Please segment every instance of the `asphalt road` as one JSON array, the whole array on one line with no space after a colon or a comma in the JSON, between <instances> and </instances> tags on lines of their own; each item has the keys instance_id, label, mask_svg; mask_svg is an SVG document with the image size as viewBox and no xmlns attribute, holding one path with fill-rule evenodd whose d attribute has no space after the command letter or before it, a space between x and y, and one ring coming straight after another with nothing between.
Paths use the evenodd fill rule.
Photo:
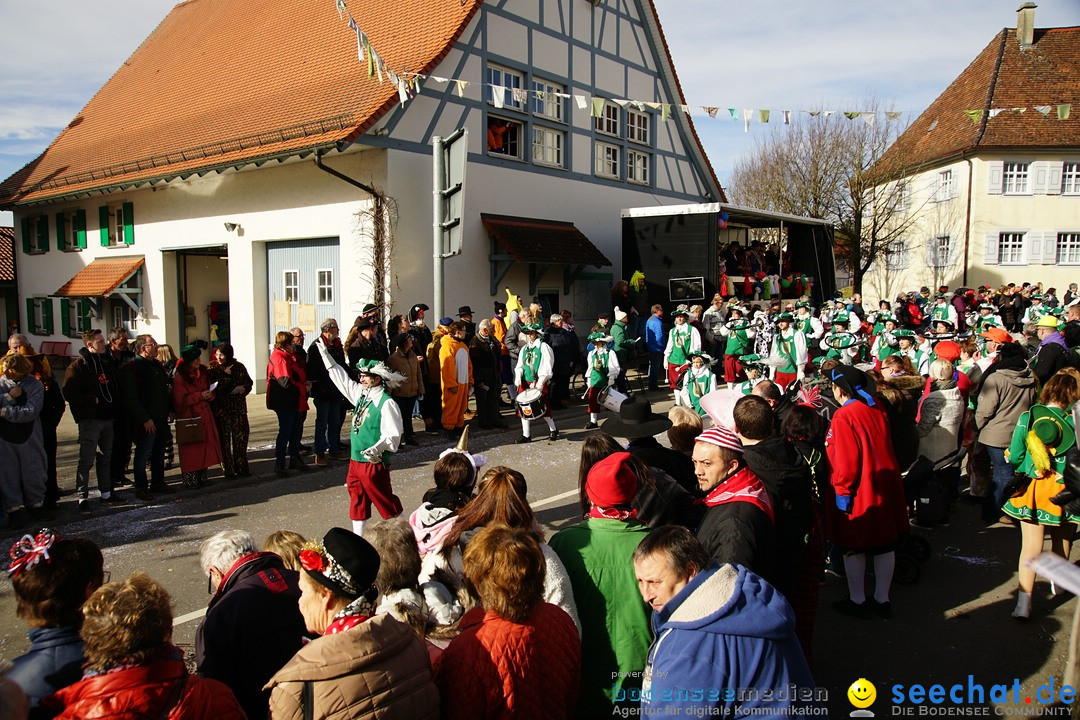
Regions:
<instances>
[{"instance_id":1,"label":"asphalt road","mask_svg":"<svg viewBox=\"0 0 1080 720\"><path fill-rule=\"evenodd\" d=\"M826 692L832 717L843 717L853 710L845 695L850 683L864 677L876 686L878 699L871 709L878 715L904 715L905 708L891 707L894 694L906 695L912 685L962 684L966 695L969 682L986 686L986 696L975 711L997 716L1041 710L1036 691L1041 684L1061 688L1074 601L1071 595L1048 598L1048 584L1038 583L1032 620L1023 623L1012 619L1019 531L1007 526L982 527L977 508L960 505L950 526L919 532L931 542L932 555L915 585L893 585L893 620L856 620L836 615L828 606L847 591L843 581L828 575L823 582L816 634L814 676ZM66 535L93 538L103 549L106 566L115 580L142 569L161 581L172 594L177 623L173 640L182 646L192 645L200 614L208 600L206 581L198 566L198 545L209 535L229 527L249 530L259 542L276 529L292 529L307 537L320 536L333 524L349 528L344 462L318 472L281 479L273 477L272 442L277 423L260 396L249 398L254 479L224 482L218 469L205 489L177 491L154 504L135 503L107 511L95 505L95 514L86 518L75 513L73 496L65 496L53 526ZM552 443L539 428L531 445L513 445L520 432L513 417L507 417L511 430L477 432L469 449L486 454L489 465L505 464L523 471L529 483L529 499L548 534L578 520L576 476L586 416L582 405L555 414L564 437ZM418 506L423 492L431 485L431 467L448 442L444 436L420 435L423 446L399 453L392 471L393 484L408 513ZM24 625L17 619L10 583L0 583L0 658L13 658L28 649ZM61 488L73 487L75 427L67 415L60 429ZM991 704L988 693L992 684L1009 685L1008 704ZM651 393L656 412L670 408L670 393ZM14 533L4 530L0 547L8 548ZM174 468L167 480L178 488L178 471ZM1021 685L1014 703L1013 680ZM915 716L921 707L905 702ZM314 417L307 420L309 438Z\"/></svg>"}]
</instances>

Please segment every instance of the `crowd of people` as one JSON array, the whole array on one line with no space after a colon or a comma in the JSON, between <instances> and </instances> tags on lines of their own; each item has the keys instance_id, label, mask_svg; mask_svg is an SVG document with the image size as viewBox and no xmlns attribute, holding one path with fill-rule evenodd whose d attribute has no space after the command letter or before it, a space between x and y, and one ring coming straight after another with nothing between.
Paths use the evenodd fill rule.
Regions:
<instances>
[{"instance_id":1,"label":"crowd of people","mask_svg":"<svg viewBox=\"0 0 1080 720\"><path fill-rule=\"evenodd\" d=\"M14 543L9 570L32 650L5 676L24 692L34 717L130 716L304 718L407 717L606 717L616 713L752 712L757 708L811 715L818 700L811 671L821 578L827 570L845 577L846 591L830 610L859 621L893 618L891 588L899 550L916 527L942 522L962 498L981 505L986 523L1014 523L1021 529L1015 619L1032 616L1035 574L1028 565L1049 534L1053 551L1067 558L1080 516L1077 427L1080 391L1080 298L1027 286L911 292L868 309L858 295L835 298L816 311L806 297L754 307L719 293L709 308L676 306L670 327L656 304L645 323L632 304L602 315L581 345L568 312L548 315L511 297L477 324L467 305L428 332L421 303L384 325L369 307L342 341L332 318L306 348L302 329L279 333L267 371L267 404L279 417L276 457L278 474L307 469L299 442L310 397L316 406L315 463L346 459L351 529L332 528L316 541L282 530L258 548L249 533L229 529L206 539L199 559L213 595L198 635L193 676L172 644L168 593L142 572L111 583L94 543L44 530ZM139 335L125 363L99 333L90 333L59 387L80 427L80 510L94 459L103 503L116 496L109 469L120 409L136 456L135 487L152 494L164 466L170 416L175 419L183 481L198 485L211 464L245 472L247 371L219 344L206 371L198 344L184 348L170 375L152 338ZM503 385L517 409L524 444L538 419L559 439L551 409L567 402L574 372L582 374L587 430L577 474L582 520L547 537L529 506L525 474L468 451L468 429L501 426ZM46 467L44 412L52 374L23 338L13 336L0 393L0 447L9 468ZM434 465L432 486L408 516L389 479L393 457L413 438L413 419L454 441ZM667 383L677 402L666 416L654 412L646 392L631 392L625 372L646 355L650 390ZM50 486L7 482L3 502L42 516ZM1001 308L1013 302L1028 305L1010 327ZM616 286L612 299L631 296L629 283ZM466 424L470 396L476 399L475 420ZM347 443L339 436L351 410Z\"/></svg>"},{"instance_id":2,"label":"crowd of people","mask_svg":"<svg viewBox=\"0 0 1080 720\"><path fill-rule=\"evenodd\" d=\"M208 368L201 363L207 344L201 340L182 348L179 359L169 345L159 345L150 334L137 335L131 342L124 328L115 328L107 339L99 329L82 333L83 346L58 379L46 355L36 352L26 335L14 334L8 338L9 351L2 359L4 373L0 383L0 451L11 459L0 467L0 487L7 526L14 527L50 520L61 496L56 469L57 427L68 408L77 427L79 454L74 478L78 512L91 515L90 480L93 472L101 504L126 504L118 488L133 484L135 498L152 503L156 495L172 492L164 477L178 455L183 484L194 487L205 485L208 468L221 464L226 478L250 475L247 456L249 430L245 396L252 391L253 379L226 342L213 347Z\"/></svg>"}]
</instances>

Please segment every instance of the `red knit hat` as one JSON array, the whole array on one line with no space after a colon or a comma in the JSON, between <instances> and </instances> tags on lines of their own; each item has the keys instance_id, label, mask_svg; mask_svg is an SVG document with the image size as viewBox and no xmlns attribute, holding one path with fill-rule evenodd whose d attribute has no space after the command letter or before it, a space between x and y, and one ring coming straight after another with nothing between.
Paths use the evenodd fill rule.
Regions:
<instances>
[{"instance_id":1,"label":"red knit hat","mask_svg":"<svg viewBox=\"0 0 1080 720\"><path fill-rule=\"evenodd\" d=\"M701 442L711 444L740 453L744 452L740 438L732 431L722 425L717 425L705 430L696 438L696 442Z\"/></svg>"},{"instance_id":2,"label":"red knit hat","mask_svg":"<svg viewBox=\"0 0 1080 720\"><path fill-rule=\"evenodd\" d=\"M613 507L630 504L636 495L638 479L628 463L631 457L629 452L617 452L596 463L588 472L585 488L589 501L594 505L600 507Z\"/></svg>"},{"instance_id":3,"label":"red knit hat","mask_svg":"<svg viewBox=\"0 0 1080 720\"><path fill-rule=\"evenodd\" d=\"M956 343L950 340L944 340L939 342L934 346L933 351L937 358L953 362L959 359L960 355L960 346Z\"/></svg>"}]
</instances>

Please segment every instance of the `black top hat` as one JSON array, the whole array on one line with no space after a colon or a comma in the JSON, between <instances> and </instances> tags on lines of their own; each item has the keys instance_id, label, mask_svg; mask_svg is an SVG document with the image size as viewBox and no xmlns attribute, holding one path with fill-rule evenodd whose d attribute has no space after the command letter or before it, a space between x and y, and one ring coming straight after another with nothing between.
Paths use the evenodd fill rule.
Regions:
<instances>
[{"instance_id":1,"label":"black top hat","mask_svg":"<svg viewBox=\"0 0 1080 720\"><path fill-rule=\"evenodd\" d=\"M377 551L369 542L347 530L335 527L330 529L323 538L320 553L315 549L318 559L309 556L301 557L301 565L312 579L336 593L353 600L365 595L374 594L373 588L380 565L380 558ZM301 550L301 554L313 552Z\"/></svg>"},{"instance_id":2,"label":"black top hat","mask_svg":"<svg viewBox=\"0 0 1080 720\"><path fill-rule=\"evenodd\" d=\"M466 306L462 306L458 308L458 313L457 313L459 317L463 315L469 315L473 314L472 308L467 305Z\"/></svg>"},{"instance_id":3,"label":"black top hat","mask_svg":"<svg viewBox=\"0 0 1080 720\"><path fill-rule=\"evenodd\" d=\"M643 395L639 394L628 398L621 404L618 416L607 419L602 425L601 429L612 436L632 439L653 436L668 429L673 423L666 417L652 412L650 403Z\"/></svg>"}]
</instances>

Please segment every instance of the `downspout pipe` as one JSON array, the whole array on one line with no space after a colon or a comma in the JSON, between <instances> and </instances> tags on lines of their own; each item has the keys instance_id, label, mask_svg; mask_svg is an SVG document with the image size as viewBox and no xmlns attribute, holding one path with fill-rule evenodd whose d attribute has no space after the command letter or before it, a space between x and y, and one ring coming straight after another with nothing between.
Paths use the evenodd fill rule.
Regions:
<instances>
[{"instance_id":1,"label":"downspout pipe","mask_svg":"<svg viewBox=\"0 0 1080 720\"><path fill-rule=\"evenodd\" d=\"M968 177L964 235L964 246L962 282L963 287L968 287L968 275L970 252L971 218L972 213L973 191L973 164L967 150L961 152L961 159L965 161L967 165L967 173Z\"/></svg>"}]
</instances>

